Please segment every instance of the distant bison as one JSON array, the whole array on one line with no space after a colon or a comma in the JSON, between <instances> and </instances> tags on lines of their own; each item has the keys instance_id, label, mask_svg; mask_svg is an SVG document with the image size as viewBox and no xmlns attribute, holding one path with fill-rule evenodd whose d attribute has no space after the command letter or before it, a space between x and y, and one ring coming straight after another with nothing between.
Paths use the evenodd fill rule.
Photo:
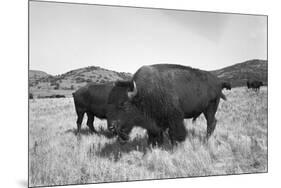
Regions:
<instances>
[{"instance_id":1,"label":"distant bison","mask_svg":"<svg viewBox=\"0 0 281 188\"><path fill-rule=\"evenodd\" d=\"M52 95L48 97L50 98L65 98L65 96L64 95L56 94L57 95Z\"/></svg>"},{"instance_id":2,"label":"distant bison","mask_svg":"<svg viewBox=\"0 0 281 188\"><path fill-rule=\"evenodd\" d=\"M78 117L77 118L77 133L79 134L81 130L81 124L83 120L84 113L87 113L88 119L87 121L87 125L91 131L96 133L96 131L93 124L94 124L94 118L95 116L101 119L107 118L106 117L106 112L107 100L109 93L113 87L113 83L104 84L100 84L90 83L71 94L73 95L76 112Z\"/></svg>"},{"instance_id":3,"label":"distant bison","mask_svg":"<svg viewBox=\"0 0 281 188\"><path fill-rule=\"evenodd\" d=\"M108 123L111 127L118 135L118 139L123 142L129 140L129 134L134 126L139 126L147 130L148 136L148 143L154 145L163 143L163 132L168 129L169 137L172 144L185 140L187 133L183 122L184 118L197 118L202 112L207 120L207 138L212 134L216 126L216 121L215 114L219 104L220 98L226 99L222 92L221 84L217 77L206 71L201 70L179 65L163 64L147 66L141 67L134 75L132 81L122 82L116 82L109 96L108 103L108 112L107 117Z\"/></svg>"},{"instance_id":4,"label":"distant bison","mask_svg":"<svg viewBox=\"0 0 281 188\"><path fill-rule=\"evenodd\" d=\"M65 98L65 95L55 94L56 95L52 95L40 96L39 94L38 98L42 99L53 98Z\"/></svg>"},{"instance_id":5,"label":"distant bison","mask_svg":"<svg viewBox=\"0 0 281 188\"><path fill-rule=\"evenodd\" d=\"M262 85L263 87L263 82L261 81L254 80L256 81L247 81L247 85L248 89L252 89L256 91L258 91L259 90Z\"/></svg>"},{"instance_id":6,"label":"distant bison","mask_svg":"<svg viewBox=\"0 0 281 188\"><path fill-rule=\"evenodd\" d=\"M61 95L57 94L56 96L55 94L55 98L65 98L65 95Z\"/></svg>"},{"instance_id":7,"label":"distant bison","mask_svg":"<svg viewBox=\"0 0 281 188\"><path fill-rule=\"evenodd\" d=\"M29 93L29 99L34 99L34 97L32 93Z\"/></svg>"},{"instance_id":8,"label":"distant bison","mask_svg":"<svg viewBox=\"0 0 281 188\"><path fill-rule=\"evenodd\" d=\"M228 90L231 90L231 84L228 82L222 82L222 85L221 86L223 90L224 88Z\"/></svg>"}]
</instances>

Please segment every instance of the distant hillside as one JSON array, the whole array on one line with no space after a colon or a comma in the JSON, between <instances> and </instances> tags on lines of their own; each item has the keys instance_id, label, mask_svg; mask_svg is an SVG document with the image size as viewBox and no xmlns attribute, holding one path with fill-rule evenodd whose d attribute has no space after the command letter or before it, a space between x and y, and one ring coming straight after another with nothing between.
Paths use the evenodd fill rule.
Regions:
<instances>
[{"instance_id":1,"label":"distant hillside","mask_svg":"<svg viewBox=\"0 0 281 188\"><path fill-rule=\"evenodd\" d=\"M29 70L29 81L33 83L34 82L37 80L38 80L45 77L50 76L50 75L45 72L36 70Z\"/></svg>"},{"instance_id":2,"label":"distant hillside","mask_svg":"<svg viewBox=\"0 0 281 188\"><path fill-rule=\"evenodd\" d=\"M267 85L268 71L267 65L267 61L266 60L262 60L254 59L255 60L251 60L240 63L230 66L217 70L211 72L218 76L222 81L227 81L231 83L232 87L237 87L246 85L247 80L259 80L263 82Z\"/></svg>"},{"instance_id":3,"label":"distant hillside","mask_svg":"<svg viewBox=\"0 0 281 188\"><path fill-rule=\"evenodd\" d=\"M53 76L46 73L39 76L34 76L37 71L30 70L30 91L36 95L34 96L43 96L55 94L63 94L68 96L75 90L85 85L90 82L99 83L105 83L114 81L119 80L129 80L133 76L129 73L119 72L113 71L98 67L94 66L87 67L73 70L60 75Z\"/></svg>"},{"instance_id":4,"label":"distant hillside","mask_svg":"<svg viewBox=\"0 0 281 188\"><path fill-rule=\"evenodd\" d=\"M105 83L114 81L119 80L128 80L132 78L132 74L128 73L112 71L100 67L92 66L87 67L73 70L60 75L53 76L41 71L30 70L29 74L30 86L30 92L36 97L41 97L53 95L57 94L64 95L70 97L72 92L85 85L90 82L99 83ZM267 86L267 61L254 59L240 63L217 70L211 71L211 72L219 77L223 81L227 81L231 83L232 87L245 86L247 80L258 80L263 81Z\"/></svg>"}]
</instances>

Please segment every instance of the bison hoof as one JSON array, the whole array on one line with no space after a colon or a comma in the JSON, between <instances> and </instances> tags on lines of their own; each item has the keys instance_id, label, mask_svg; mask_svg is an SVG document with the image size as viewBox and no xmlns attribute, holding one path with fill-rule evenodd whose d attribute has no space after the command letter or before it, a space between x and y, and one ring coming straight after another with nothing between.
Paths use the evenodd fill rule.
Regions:
<instances>
[{"instance_id":1,"label":"bison hoof","mask_svg":"<svg viewBox=\"0 0 281 188\"><path fill-rule=\"evenodd\" d=\"M91 135L95 134L99 135L99 134L96 130L94 131L90 131L90 134L93 134Z\"/></svg>"}]
</instances>

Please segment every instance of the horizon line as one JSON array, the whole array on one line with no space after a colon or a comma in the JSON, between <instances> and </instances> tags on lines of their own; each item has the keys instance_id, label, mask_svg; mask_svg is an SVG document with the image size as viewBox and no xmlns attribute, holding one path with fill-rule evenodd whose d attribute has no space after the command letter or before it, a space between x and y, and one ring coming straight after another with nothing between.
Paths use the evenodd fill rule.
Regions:
<instances>
[{"instance_id":1,"label":"horizon line","mask_svg":"<svg viewBox=\"0 0 281 188\"><path fill-rule=\"evenodd\" d=\"M29 63L28 71L40 71L45 73L51 76L56 76L65 74L72 71L81 69L89 67L96 67L107 70L116 72L121 73L127 73L134 74L134 73L122 71L111 70L100 66L91 65L78 68L77 68L70 70L63 72L65 73L55 74L49 74L47 71L35 69L30 69L30 65ZM244 63L250 61L258 60L260 61L264 61L268 62L268 59L264 59L252 58L254 59L249 59L241 62L232 64L225 67L220 68L212 70L205 70L208 71L215 71L229 67L237 64ZM155 63L158 64L171 64L169 63ZM191 67L194 68L198 68L196 67ZM137 71L136 69L135 73ZM153 65L152 63L151 65ZM184 66L186 66L185 64ZM201 70L203 70L202 68Z\"/></svg>"}]
</instances>

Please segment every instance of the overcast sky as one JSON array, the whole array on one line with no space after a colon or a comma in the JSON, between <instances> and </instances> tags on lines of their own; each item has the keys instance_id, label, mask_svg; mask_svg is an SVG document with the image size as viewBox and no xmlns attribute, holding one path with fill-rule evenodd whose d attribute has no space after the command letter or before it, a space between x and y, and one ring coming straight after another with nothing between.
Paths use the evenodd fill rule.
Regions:
<instances>
[{"instance_id":1,"label":"overcast sky","mask_svg":"<svg viewBox=\"0 0 281 188\"><path fill-rule=\"evenodd\" d=\"M137 69L143 65L162 63L169 63L186 65L206 70L213 70L251 59L267 59L267 18L263 16L229 14L183 11L151 9L72 4L41 2L30 2L30 69L41 70L53 75L64 73L71 70L88 66L99 66L111 70L134 73Z\"/></svg>"}]
</instances>

